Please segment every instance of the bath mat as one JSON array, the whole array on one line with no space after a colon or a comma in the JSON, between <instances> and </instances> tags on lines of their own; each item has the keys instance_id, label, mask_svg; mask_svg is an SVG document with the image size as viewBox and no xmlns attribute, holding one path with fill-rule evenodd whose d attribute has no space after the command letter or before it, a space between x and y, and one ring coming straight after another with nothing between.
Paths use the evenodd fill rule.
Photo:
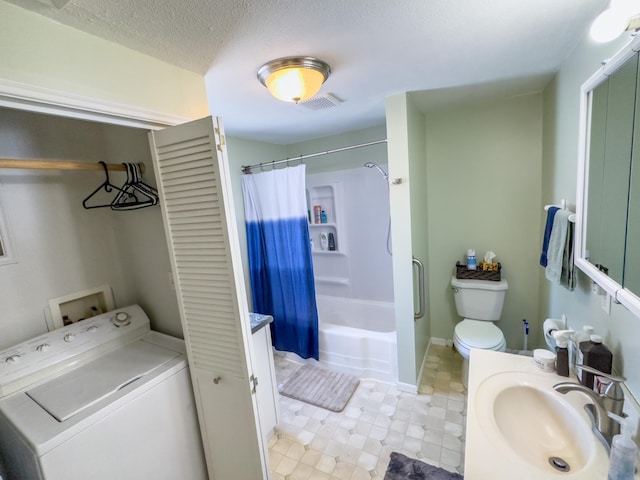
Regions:
<instances>
[{"instance_id":1,"label":"bath mat","mask_svg":"<svg viewBox=\"0 0 640 480\"><path fill-rule=\"evenodd\" d=\"M404 480L408 479L415 480L461 480L464 478L460 474L451 472L408 457L402 454L393 451L390 455L390 461L383 480Z\"/></svg>"},{"instance_id":2,"label":"bath mat","mask_svg":"<svg viewBox=\"0 0 640 480\"><path fill-rule=\"evenodd\" d=\"M359 379L353 376L332 371L311 365L304 365L297 370L279 387L279 391L282 395L292 398L336 412L342 411L355 391L359 383Z\"/></svg>"}]
</instances>

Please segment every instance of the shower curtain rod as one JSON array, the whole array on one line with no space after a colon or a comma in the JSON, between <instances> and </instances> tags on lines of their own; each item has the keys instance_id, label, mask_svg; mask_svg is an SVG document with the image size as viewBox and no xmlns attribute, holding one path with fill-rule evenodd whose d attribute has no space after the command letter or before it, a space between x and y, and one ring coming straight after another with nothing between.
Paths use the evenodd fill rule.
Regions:
<instances>
[{"instance_id":1,"label":"shower curtain rod","mask_svg":"<svg viewBox=\"0 0 640 480\"><path fill-rule=\"evenodd\" d=\"M82 170L105 171L100 163L89 163L74 161L58 160L22 159L10 158L0 158L0 168L15 169L35 169L58 170ZM109 171L128 171L123 163L117 164L107 163L106 166ZM140 171L144 173L144 164L139 162Z\"/></svg>"},{"instance_id":2,"label":"shower curtain rod","mask_svg":"<svg viewBox=\"0 0 640 480\"><path fill-rule=\"evenodd\" d=\"M382 140L374 141L366 143L344 147L310 154L302 155L290 158L278 160L241 167L243 174L250 174L252 169L257 168L271 167L277 164L294 161L300 161L304 159L325 155L344 151L378 144L387 143L387 138Z\"/></svg>"}]
</instances>

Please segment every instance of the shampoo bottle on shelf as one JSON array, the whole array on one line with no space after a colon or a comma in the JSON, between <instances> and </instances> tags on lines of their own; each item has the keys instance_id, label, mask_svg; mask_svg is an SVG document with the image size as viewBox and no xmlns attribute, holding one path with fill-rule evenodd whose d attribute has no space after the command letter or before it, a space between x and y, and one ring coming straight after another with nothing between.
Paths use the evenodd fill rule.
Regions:
<instances>
[{"instance_id":1,"label":"shampoo bottle on shelf","mask_svg":"<svg viewBox=\"0 0 640 480\"><path fill-rule=\"evenodd\" d=\"M608 480L633 480L634 478L637 453L637 447L632 438L634 431L632 420L610 413L609 417L621 424L621 433L613 437L611 445L609 472L608 473Z\"/></svg>"},{"instance_id":2,"label":"shampoo bottle on shelf","mask_svg":"<svg viewBox=\"0 0 640 480\"><path fill-rule=\"evenodd\" d=\"M321 210L321 223L325 224L326 222L327 224L327 216L325 211L323 210Z\"/></svg>"},{"instance_id":3,"label":"shampoo bottle on shelf","mask_svg":"<svg viewBox=\"0 0 640 480\"><path fill-rule=\"evenodd\" d=\"M331 232L329 232L328 237L328 247L329 251L334 251L336 250L335 237L333 233Z\"/></svg>"}]
</instances>

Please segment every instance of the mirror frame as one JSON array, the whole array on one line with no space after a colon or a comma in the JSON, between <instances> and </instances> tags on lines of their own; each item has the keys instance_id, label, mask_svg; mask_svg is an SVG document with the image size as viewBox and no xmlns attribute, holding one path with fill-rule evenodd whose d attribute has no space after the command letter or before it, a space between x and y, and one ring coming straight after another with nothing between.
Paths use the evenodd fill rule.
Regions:
<instances>
[{"instance_id":1,"label":"mirror frame","mask_svg":"<svg viewBox=\"0 0 640 480\"><path fill-rule=\"evenodd\" d=\"M640 36L636 36L611 58L603 62L603 66L599 69L581 86L580 95L579 139L576 200L575 251L575 265L596 283L618 303L620 303L632 312L636 316L640 317L640 297L627 289L602 272L589 261L586 255L586 215L588 207L587 188L589 180L589 153L591 110L591 92L624 64L627 60L640 51Z\"/></svg>"}]
</instances>

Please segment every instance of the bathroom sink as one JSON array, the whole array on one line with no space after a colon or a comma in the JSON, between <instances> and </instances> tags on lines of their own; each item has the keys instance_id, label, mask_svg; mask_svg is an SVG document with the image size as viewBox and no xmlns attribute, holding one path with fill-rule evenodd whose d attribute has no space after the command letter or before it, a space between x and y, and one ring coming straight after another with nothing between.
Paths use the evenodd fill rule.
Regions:
<instances>
[{"instance_id":1,"label":"bathroom sink","mask_svg":"<svg viewBox=\"0 0 640 480\"><path fill-rule=\"evenodd\" d=\"M524 461L539 469L560 473L577 472L584 469L598 446L597 441L589 426L572 405L568 404L563 397L547 386L519 372L509 372L491 376L479 386L476 396L479 400L476 408L483 410L477 412L485 428L496 436L496 441L503 441Z\"/></svg>"},{"instance_id":2,"label":"bathroom sink","mask_svg":"<svg viewBox=\"0 0 640 480\"><path fill-rule=\"evenodd\" d=\"M472 355L467 426L467 452L465 464L465 474L474 474L473 478L509 479L513 478L550 479L562 477L574 479L606 478L608 463L607 452L591 430L591 423L583 408L588 399L580 395L561 395L553 389L553 384L569 380L552 373L545 373L533 368L531 358L497 352L473 350ZM479 374L478 362L484 367L483 372Z\"/></svg>"}]
</instances>

